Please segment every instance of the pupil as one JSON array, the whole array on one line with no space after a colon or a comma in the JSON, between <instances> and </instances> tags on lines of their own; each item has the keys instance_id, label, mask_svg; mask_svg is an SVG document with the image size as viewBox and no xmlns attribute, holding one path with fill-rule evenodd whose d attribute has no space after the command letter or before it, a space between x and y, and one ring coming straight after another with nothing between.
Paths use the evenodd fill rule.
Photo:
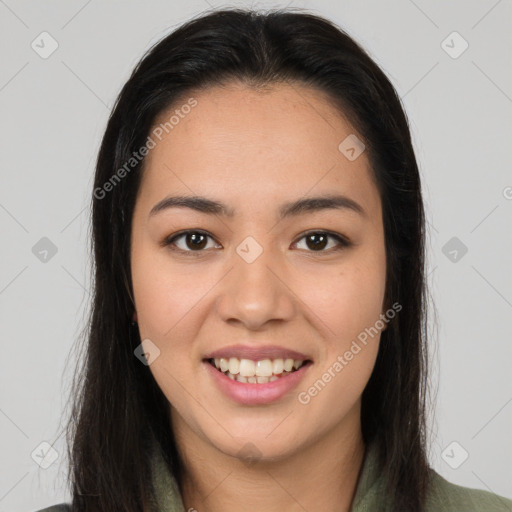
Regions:
<instances>
[{"instance_id":1,"label":"pupil","mask_svg":"<svg viewBox=\"0 0 512 512\"><path fill-rule=\"evenodd\" d=\"M205 242L206 238L203 234L199 233L189 233L187 236L187 244L192 241L191 245L191 248L200 249L201 249L205 246ZM199 244L197 243L199 240Z\"/></svg>"},{"instance_id":2,"label":"pupil","mask_svg":"<svg viewBox=\"0 0 512 512\"><path fill-rule=\"evenodd\" d=\"M326 244L327 238L328 237L324 234L312 234L307 236L307 243L309 248L313 249L324 248ZM322 239L318 242L315 242L314 239L317 238ZM311 241L311 246L310 244Z\"/></svg>"}]
</instances>

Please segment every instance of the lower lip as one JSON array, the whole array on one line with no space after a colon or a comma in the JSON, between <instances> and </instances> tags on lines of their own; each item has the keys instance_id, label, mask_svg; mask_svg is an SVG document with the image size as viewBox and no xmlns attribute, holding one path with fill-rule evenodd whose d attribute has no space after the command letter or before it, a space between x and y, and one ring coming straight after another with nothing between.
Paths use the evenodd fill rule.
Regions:
<instances>
[{"instance_id":1,"label":"lower lip","mask_svg":"<svg viewBox=\"0 0 512 512\"><path fill-rule=\"evenodd\" d=\"M224 394L234 401L241 404L248 405L258 405L271 403L277 401L296 387L312 364L310 361L306 363L297 370L272 382L262 384L254 383L243 383L229 378L225 374L218 370L207 361L205 361L206 369L210 374L216 384Z\"/></svg>"}]
</instances>

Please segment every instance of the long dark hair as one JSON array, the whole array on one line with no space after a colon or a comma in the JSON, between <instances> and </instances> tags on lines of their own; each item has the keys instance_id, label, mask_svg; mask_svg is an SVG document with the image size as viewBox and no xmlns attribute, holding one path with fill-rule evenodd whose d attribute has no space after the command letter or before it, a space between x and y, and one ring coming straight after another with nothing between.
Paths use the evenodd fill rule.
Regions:
<instances>
[{"instance_id":1,"label":"long dark hair","mask_svg":"<svg viewBox=\"0 0 512 512\"><path fill-rule=\"evenodd\" d=\"M71 392L72 408L66 430L71 469L69 479L73 495L73 511L148 511L152 493L150 478L151 439L155 440L175 478L183 471L171 430L168 403L148 368L134 356L134 350L141 342L138 327L131 324L134 307L130 268L130 230L135 201L145 160L125 165L146 143L156 116L192 92L234 80L257 88L280 82L309 86L328 94L335 107L351 122L365 145L382 202L387 264L386 305L398 302L403 308L382 334L376 364L362 397L362 432L365 443L374 442L387 479L387 492L398 510L421 512L424 508L429 472L426 451L427 350L426 289L424 266L425 223L419 172L411 141L407 119L395 89L380 68L354 40L332 22L310 13L287 9L264 12L236 9L212 11L190 20L152 47L137 65L117 99L108 122L97 160L92 206L93 295L90 315L84 337L85 347Z\"/></svg>"}]
</instances>

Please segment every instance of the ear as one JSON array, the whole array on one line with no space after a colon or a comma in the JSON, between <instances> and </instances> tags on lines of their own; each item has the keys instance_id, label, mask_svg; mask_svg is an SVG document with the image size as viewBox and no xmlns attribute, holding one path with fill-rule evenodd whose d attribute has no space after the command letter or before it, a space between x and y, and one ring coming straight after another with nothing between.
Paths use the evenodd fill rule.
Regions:
<instances>
[{"instance_id":1,"label":"ear","mask_svg":"<svg viewBox=\"0 0 512 512\"><path fill-rule=\"evenodd\" d=\"M137 313L135 312L134 311L133 316L132 318L133 322L137 322L138 320Z\"/></svg>"}]
</instances>

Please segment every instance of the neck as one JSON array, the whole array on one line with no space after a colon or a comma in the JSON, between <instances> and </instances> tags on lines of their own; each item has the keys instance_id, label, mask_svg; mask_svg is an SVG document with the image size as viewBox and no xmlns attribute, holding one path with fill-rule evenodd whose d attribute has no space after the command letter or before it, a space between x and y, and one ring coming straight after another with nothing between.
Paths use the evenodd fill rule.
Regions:
<instances>
[{"instance_id":1,"label":"neck","mask_svg":"<svg viewBox=\"0 0 512 512\"><path fill-rule=\"evenodd\" d=\"M364 458L365 450L360 428L359 407L356 407L341 424L310 444L301 448L286 458L260 460L249 464L235 457L227 455L196 435L180 420L175 421L174 430L178 448L186 470L179 484L185 510L199 510L203 512L233 512L249 508L271 512L315 510L326 512L350 512Z\"/></svg>"}]
</instances>

